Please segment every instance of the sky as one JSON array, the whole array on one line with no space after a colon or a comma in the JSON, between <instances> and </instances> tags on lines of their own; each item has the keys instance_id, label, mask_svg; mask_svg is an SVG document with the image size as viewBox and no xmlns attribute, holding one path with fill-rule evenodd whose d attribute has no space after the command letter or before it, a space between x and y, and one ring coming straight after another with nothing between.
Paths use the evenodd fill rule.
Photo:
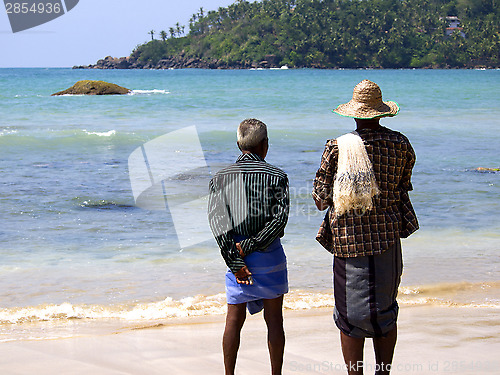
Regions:
<instances>
[{"instance_id":1,"label":"sky","mask_svg":"<svg viewBox=\"0 0 500 375\"><path fill-rule=\"evenodd\" d=\"M129 55L136 46L150 40L149 30L154 30L158 33L163 30L167 31L178 22L189 30L189 18L202 7L205 12L230 5L235 0L182 0L178 1L162 0L81 0L72 10L56 19L42 25L13 34L5 7L0 4L0 68L11 67L71 67L75 65L87 65L107 56L120 57Z\"/></svg>"}]
</instances>

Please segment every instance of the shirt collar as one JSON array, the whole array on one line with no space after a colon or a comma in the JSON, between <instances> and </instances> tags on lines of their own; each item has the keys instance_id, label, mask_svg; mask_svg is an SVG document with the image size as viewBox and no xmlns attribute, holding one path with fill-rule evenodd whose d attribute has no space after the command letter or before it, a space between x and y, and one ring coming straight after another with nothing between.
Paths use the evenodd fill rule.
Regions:
<instances>
[{"instance_id":1,"label":"shirt collar","mask_svg":"<svg viewBox=\"0 0 500 375\"><path fill-rule=\"evenodd\" d=\"M265 161L264 159L256 154L250 153L244 153L246 154L242 154L237 158L236 162L246 161L250 160L255 161Z\"/></svg>"},{"instance_id":2,"label":"shirt collar","mask_svg":"<svg viewBox=\"0 0 500 375\"><path fill-rule=\"evenodd\" d=\"M355 131L359 134L373 132L384 132L388 130L387 128L381 125L381 126L375 129L372 129L368 128L362 129L358 131Z\"/></svg>"}]
</instances>

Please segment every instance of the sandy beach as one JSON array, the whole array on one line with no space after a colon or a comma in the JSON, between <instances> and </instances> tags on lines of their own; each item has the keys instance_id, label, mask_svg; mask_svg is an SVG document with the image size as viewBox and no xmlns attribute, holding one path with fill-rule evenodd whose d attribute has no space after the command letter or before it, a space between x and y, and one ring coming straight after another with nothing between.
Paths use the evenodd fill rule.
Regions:
<instances>
[{"instance_id":1,"label":"sandy beach","mask_svg":"<svg viewBox=\"0 0 500 375\"><path fill-rule=\"evenodd\" d=\"M116 330L95 328L90 332L63 339L56 339L13 341L0 344L0 371L6 375L93 374L97 375L146 374L222 374L221 337L224 325L224 315L200 317L153 322L149 325L122 327ZM498 374L500 370L500 316L496 308L437 306L405 306L401 309L399 323L399 337L392 374ZM284 374L344 374L338 331L331 318L331 308L322 308L302 311L285 311L286 346ZM261 314L247 318L243 333L237 367L238 375L269 374L265 327ZM368 340L365 350L365 374L374 373L374 361L371 340Z\"/></svg>"}]
</instances>

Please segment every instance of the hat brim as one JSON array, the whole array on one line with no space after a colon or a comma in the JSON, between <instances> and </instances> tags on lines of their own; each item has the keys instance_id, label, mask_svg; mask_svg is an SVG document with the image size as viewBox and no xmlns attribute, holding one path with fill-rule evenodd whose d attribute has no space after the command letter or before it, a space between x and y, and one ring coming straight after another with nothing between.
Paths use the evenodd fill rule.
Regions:
<instances>
[{"instance_id":1,"label":"hat brim","mask_svg":"<svg viewBox=\"0 0 500 375\"><path fill-rule=\"evenodd\" d=\"M370 119L386 117L392 117L398 114L400 108L397 102L391 101L382 102L379 106L375 107L370 106L366 104L351 100L350 102L340 105L332 111L342 116L347 117L361 119Z\"/></svg>"}]
</instances>

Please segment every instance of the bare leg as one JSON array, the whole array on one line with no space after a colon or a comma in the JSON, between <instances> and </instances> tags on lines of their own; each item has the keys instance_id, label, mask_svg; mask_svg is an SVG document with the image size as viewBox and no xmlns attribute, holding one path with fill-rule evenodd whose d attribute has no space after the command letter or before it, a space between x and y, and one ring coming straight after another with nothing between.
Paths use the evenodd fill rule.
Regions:
<instances>
[{"instance_id":1,"label":"bare leg","mask_svg":"<svg viewBox=\"0 0 500 375\"><path fill-rule=\"evenodd\" d=\"M268 331L268 346L270 355L271 367L271 371L272 375L281 375L282 371L284 351L285 341L285 337L283 325L283 316L282 312L283 296L274 299L264 300L264 319L265 319Z\"/></svg>"},{"instance_id":2,"label":"bare leg","mask_svg":"<svg viewBox=\"0 0 500 375\"><path fill-rule=\"evenodd\" d=\"M234 375L234 370L235 370L237 354L240 343L240 333L246 317L246 302L241 304L228 304L225 329L222 342L224 358L225 375Z\"/></svg>"},{"instance_id":3,"label":"bare leg","mask_svg":"<svg viewBox=\"0 0 500 375\"><path fill-rule=\"evenodd\" d=\"M342 350L345 362L348 370L348 375L363 375L363 367L362 363L363 359L364 339L351 337L341 332L340 334Z\"/></svg>"},{"instance_id":4,"label":"bare leg","mask_svg":"<svg viewBox=\"0 0 500 375\"><path fill-rule=\"evenodd\" d=\"M376 375L387 375L390 373L390 369L392 362L394 350L397 339L397 325L387 335L386 337L382 337L374 338L374 347L377 367L380 370L376 372Z\"/></svg>"}]
</instances>

